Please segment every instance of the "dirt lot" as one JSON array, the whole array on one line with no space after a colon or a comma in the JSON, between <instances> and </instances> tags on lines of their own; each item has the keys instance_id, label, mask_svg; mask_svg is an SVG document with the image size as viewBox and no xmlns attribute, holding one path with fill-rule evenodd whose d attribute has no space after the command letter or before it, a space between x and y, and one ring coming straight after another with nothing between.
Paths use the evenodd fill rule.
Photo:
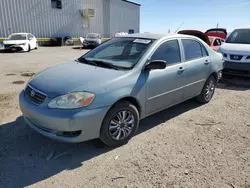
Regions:
<instances>
[{"instance_id":1,"label":"dirt lot","mask_svg":"<svg viewBox=\"0 0 250 188\"><path fill-rule=\"evenodd\" d=\"M24 122L18 106L18 94L23 89L31 74L59 63L78 57L85 52L69 47L41 48L30 53L21 53L5 54L0 50L0 163L0 187L6 188L33 187L88 187L139 188L163 187L172 188L196 188L250 188L250 80L241 80L237 78L227 79L224 84L219 84L212 102L202 106L191 100L143 120L137 135L125 146L114 149L104 147L96 140L78 144L68 144L56 142L39 135L30 129Z\"/></svg>"}]
</instances>

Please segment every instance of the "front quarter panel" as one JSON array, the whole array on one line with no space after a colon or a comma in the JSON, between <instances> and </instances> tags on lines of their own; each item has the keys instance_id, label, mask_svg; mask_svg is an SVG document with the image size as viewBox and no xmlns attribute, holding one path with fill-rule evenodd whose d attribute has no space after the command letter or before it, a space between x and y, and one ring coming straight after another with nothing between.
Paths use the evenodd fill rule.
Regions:
<instances>
[{"instance_id":1,"label":"front quarter panel","mask_svg":"<svg viewBox=\"0 0 250 188\"><path fill-rule=\"evenodd\" d=\"M111 106L117 102L118 101L126 97L131 97L135 98L138 102L140 106L142 111L144 111L145 103L145 84L146 78L144 73L139 71L134 71L132 72L127 74L118 79L113 82L101 87L101 88L95 91L95 96L96 94L94 101L86 108L91 109L99 108L107 106Z\"/></svg>"}]
</instances>

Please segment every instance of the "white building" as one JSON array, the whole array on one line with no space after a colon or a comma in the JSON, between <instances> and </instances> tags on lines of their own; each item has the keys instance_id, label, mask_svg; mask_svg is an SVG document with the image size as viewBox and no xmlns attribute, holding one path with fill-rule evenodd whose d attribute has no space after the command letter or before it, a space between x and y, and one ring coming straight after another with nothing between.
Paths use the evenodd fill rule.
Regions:
<instances>
[{"instance_id":1,"label":"white building","mask_svg":"<svg viewBox=\"0 0 250 188\"><path fill-rule=\"evenodd\" d=\"M49 38L52 36L70 36L75 37L86 36L87 33L92 32L100 33L104 37L112 37L118 32L139 32L140 22L140 5L126 0L0 0L0 37L6 37L10 34L16 32L29 32L40 38Z\"/></svg>"}]
</instances>

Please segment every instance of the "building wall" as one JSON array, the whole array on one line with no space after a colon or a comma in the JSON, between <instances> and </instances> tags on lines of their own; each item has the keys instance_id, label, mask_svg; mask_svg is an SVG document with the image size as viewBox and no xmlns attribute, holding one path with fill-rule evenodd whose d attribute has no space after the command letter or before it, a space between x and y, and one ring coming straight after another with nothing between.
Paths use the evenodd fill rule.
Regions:
<instances>
[{"instance_id":1,"label":"building wall","mask_svg":"<svg viewBox=\"0 0 250 188\"><path fill-rule=\"evenodd\" d=\"M140 31L140 6L139 6L129 3L123 1L115 0L110 0L110 32L111 36L112 36L116 35L114 34L120 31L123 32L127 32L130 30L128 29L133 29L135 33L139 33Z\"/></svg>"},{"instance_id":2,"label":"building wall","mask_svg":"<svg viewBox=\"0 0 250 188\"><path fill-rule=\"evenodd\" d=\"M16 32L29 32L38 37L64 36L68 35L74 37L86 36L87 33L92 32L97 32L105 37L109 37L119 31L127 31L130 27L135 27L136 31L139 31L139 19L135 18L140 13L134 13L133 11L139 11L138 6L118 0L62 0L62 9L56 9L51 7L51 0L0 0L0 37L6 37L10 34ZM78 10L86 8L91 8L96 9L96 17L90 19L89 28L87 19L83 19ZM124 15L125 19L121 17Z\"/></svg>"}]
</instances>

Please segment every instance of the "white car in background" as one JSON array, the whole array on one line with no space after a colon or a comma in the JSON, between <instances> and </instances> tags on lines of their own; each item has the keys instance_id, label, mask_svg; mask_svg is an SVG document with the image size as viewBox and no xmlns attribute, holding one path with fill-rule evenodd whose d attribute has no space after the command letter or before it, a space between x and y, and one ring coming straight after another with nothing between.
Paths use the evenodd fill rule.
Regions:
<instances>
[{"instance_id":1,"label":"white car in background","mask_svg":"<svg viewBox=\"0 0 250 188\"><path fill-rule=\"evenodd\" d=\"M124 32L119 32L115 34L115 37L124 36L124 35L128 35L128 33Z\"/></svg>"},{"instance_id":2,"label":"white car in background","mask_svg":"<svg viewBox=\"0 0 250 188\"><path fill-rule=\"evenodd\" d=\"M250 28L242 28L240 29L235 29L229 36L226 40L220 47L218 51L219 52L224 55L224 61L225 59L223 74L226 75L236 75L250 77Z\"/></svg>"},{"instance_id":3,"label":"white car in background","mask_svg":"<svg viewBox=\"0 0 250 188\"><path fill-rule=\"evenodd\" d=\"M24 51L28 52L34 49L36 49L38 48L38 44L37 40L35 36L29 33L12 33L7 39L3 41L3 43L5 50L10 51Z\"/></svg>"}]
</instances>

